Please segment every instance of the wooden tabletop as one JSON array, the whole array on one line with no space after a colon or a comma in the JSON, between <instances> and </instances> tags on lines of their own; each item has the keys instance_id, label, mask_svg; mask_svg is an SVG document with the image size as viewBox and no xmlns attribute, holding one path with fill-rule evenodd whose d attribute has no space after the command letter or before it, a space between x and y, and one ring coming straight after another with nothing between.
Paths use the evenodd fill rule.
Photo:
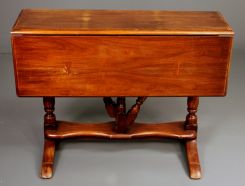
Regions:
<instances>
[{"instance_id":1,"label":"wooden tabletop","mask_svg":"<svg viewBox=\"0 0 245 186\"><path fill-rule=\"evenodd\" d=\"M23 9L21 12L12 30L11 34L24 34L71 35L233 35L233 32L231 28L226 22L223 17L219 12L195 11L177 11L143 10L56 10L34 9Z\"/></svg>"}]
</instances>

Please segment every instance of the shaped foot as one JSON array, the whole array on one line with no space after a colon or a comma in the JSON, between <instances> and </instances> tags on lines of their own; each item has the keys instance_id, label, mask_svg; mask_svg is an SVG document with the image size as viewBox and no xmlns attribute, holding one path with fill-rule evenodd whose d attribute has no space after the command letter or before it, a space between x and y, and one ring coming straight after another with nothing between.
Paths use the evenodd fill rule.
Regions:
<instances>
[{"instance_id":1,"label":"shaped foot","mask_svg":"<svg viewBox=\"0 0 245 186\"><path fill-rule=\"evenodd\" d=\"M196 140L187 140L185 144L186 151L188 164L189 170L189 174L191 179L200 179L201 177L201 169L199 159L198 153L197 144Z\"/></svg>"},{"instance_id":2,"label":"shaped foot","mask_svg":"<svg viewBox=\"0 0 245 186\"><path fill-rule=\"evenodd\" d=\"M53 168L55 153L55 142L54 140L46 139L45 140L44 144L43 157L41 169L41 178L47 179L52 177L53 173Z\"/></svg>"}]
</instances>

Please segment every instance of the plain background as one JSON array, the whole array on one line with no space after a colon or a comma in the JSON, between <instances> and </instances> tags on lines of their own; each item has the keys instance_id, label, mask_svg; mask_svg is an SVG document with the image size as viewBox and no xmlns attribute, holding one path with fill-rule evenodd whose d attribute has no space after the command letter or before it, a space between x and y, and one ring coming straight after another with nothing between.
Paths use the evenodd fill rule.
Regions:
<instances>
[{"instance_id":1,"label":"plain background","mask_svg":"<svg viewBox=\"0 0 245 186\"><path fill-rule=\"evenodd\" d=\"M245 67L244 61L245 55L245 26L244 22L245 14L245 0L171 0L167 1L153 0L149 1L145 0L86 0L34 0L0 0L0 113L0 186L31 185L86 185L90 186L97 185L147 185L212 185L216 186L245 185L244 175L245 159L245 138L244 134L245 128L244 120L245 103L244 99L245 91L244 83L245 79L244 71ZM21 8L65 8L88 9L152 9L175 10L217 10L222 12L235 31L235 38L230 77L227 97L222 98L201 98L198 115L199 119L199 153L204 177L200 180L194 181L189 179L183 147L177 141L141 142L126 143L122 142L66 142L62 143L56 155L56 169L54 177L50 180L43 180L39 178L39 170L42 154L43 136L42 131L43 115L42 100L38 98L16 98L9 32ZM83 98L59 98L56 102L56 114L59 119L92 122L96 122L109 120L105 112L102 100L98 98L87 99ZM180 120L186 116L186 98L149 98L144 104L137 121L154 122ZM132 104L135 100L131 98L127 104Z\"/></svg>"}]
</instances>

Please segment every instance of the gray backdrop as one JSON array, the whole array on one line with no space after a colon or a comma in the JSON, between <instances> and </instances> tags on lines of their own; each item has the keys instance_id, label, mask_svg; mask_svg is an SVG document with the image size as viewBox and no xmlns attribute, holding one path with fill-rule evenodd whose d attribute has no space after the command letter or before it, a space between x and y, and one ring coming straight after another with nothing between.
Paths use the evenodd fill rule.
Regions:
<instances>
[{"instance_id":1,"label":"gray backdrop","mask_svg":"<svg viewBox=\"0 0 245 186\"><path fill-rule=\"evenodd\" d=\"M167 1L153 0L125 0L121 1L115 0L58 0L0 0L0 53L0 102L0 186L64 185L113 186L140 186L177 185L188 186L192 185L205 186L245 186L244 172L245 162L245 132L245 103L244 99L245 91L244 83L245 79L244 71L245 67L245 26L244 22L245 14L245 0L171 0ZM194 181L189 179L183 147L177 141L141 142L86 142L82 141L76 142L62 142L56 155L55 174L51 180L43 180L39 178L39 173L42 156L43 134L43 117L42 98L16 98L10 39L10 28L14 22L21 8L62 8L97 9L148 9L187 10L220 10L233 27L236 34L235 39L230 77L227 97L213 98L201 98L198 114L199 118L199 136L198 140L200 161L202 166L203 176L202 180ZM109 121L101 98L58 98L56 102L56 114L58 119L86 122ZM144 104L139 114L137 121L153 122L183 120L186 114L186 98L148 98ZM133 104L134 99L130 98L127 103Z\"/></svg>"}]
</instances>

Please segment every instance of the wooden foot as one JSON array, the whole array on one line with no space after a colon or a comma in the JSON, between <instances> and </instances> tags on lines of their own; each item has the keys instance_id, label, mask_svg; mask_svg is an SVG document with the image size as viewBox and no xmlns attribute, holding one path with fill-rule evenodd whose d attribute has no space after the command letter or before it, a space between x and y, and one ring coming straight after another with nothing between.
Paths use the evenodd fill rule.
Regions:
<instances>
[{"instance_id":1,"label":"wooden foot","mask_svg":"<svg viewBox=\"0 0 245 186\"><path fill-rule=\"evenodd\" d=\"M55 148L56 144L55 140L51 139L49 139L45 137L43 153L43 157L41 169L41 178L47 179L52 177L53 173L53 168L55 153ZM44 109L46 113L45 112L44 119L44 133L45 135L45 131L52 129L55 130L56 128L56 118L54 113L55 98L53 97L44 97L43 100Z\"/></svg>"},{"instance_id":2,"label":"wooden foot","mask_svg":"<svg viewBox=\"0 0 245 186\"><path fill-rule=\"evenodd\" d=\"M43 157L41 171L41 178L47 179L52 177L53 173L53 169L55 153L55 140L45 139L43 153Z\"/></svg>"},{"instance_id":3,"label":"wooden foot","mask_svg":"<svg viewBox=\"0 0 245 186\"><path fill-rule=\"evenodd\" d=\"M43 101L45 110L44 123L44 134L45 140L44 145L43 158L41 170L41 178L51 178L53 174L53 169L55 154L55 149L56 143L64 139L72 138L111 139L121 140L142 139L148 139L167 138L185 140L185 145L190 175L192 179L201 179L201 170L198 155L196 139L197 137L197 118L196 114L198 105L198 97L188 97L188 113L185 121L180 121L168 123L147 124L134 122L139 111L140 107L146 98L147 97L139 97L136 102L128 112L126 113L125 99L120 97L116 105L110 98L104 98L109 115L116 118L116 122L109 122L93 124L85 123L82 124L78 123L62 121L57 121L54 113L54 107L55 101L54 97L44 97ZM115 126L121 128L115 131ZM119 116L118 113L123 115ZM119 110L121 112L115 112Z\"/></svg>"},{"instance_id":4,"label":"wooden foot","mask_svg":"<svg viewBox=\"0 0 245 186\"><path fill-rule=\"evenodd\" d=\"M201 177L201 171L198 154L197 144L196 139L191 139L193 140L186 140L185 145L187 157L188 164L189 168L189 172L190 178L195 179L200 179ZM188 108L187 106L188 113L186 117L185 126L186 131L196 131L197 133L197 121L198 119L196 114L198 107L199 101L199 97L188 97L187 104Z\"/></svg>"},{"instance_id":5,"label":"wooden foot","mask_svg":"<svg viewBox=\"0 0 245 186\"><path fill-rule=\"evenodd\" d=\"M185 142L185 146L187 157L190 178L195 179L200 179L201 177L201 169L199 159L197 145L197 143L195 139L193 140L188 140Z\"/></svg>"}]
</instances>

